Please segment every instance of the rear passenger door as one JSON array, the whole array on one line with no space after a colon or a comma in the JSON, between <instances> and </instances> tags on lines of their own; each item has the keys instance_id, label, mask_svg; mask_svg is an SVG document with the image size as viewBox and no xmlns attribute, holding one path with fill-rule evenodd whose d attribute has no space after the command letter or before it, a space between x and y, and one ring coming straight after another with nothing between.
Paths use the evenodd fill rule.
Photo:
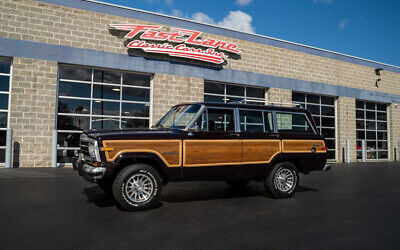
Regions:
<instances>
[{"instance_id":1,"label":"rear passenger door","mask_svg":"<svg viewBox=\"0 0 400 250\"><path fill-rule=\"evenodd\" d=\"M280 152L281 146L279 135L274 128L273 111L257 110L239 109L239 115L242 144L242 175L256 175L265 173L265 167L272 159L276 155Z\"/></svg>"}]
</instances>

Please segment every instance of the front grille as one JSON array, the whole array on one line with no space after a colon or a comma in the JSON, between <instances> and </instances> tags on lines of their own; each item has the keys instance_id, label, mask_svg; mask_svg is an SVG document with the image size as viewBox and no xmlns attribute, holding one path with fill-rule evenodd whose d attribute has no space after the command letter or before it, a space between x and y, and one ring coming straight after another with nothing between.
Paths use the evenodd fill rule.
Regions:
<instances>
[{"instance_id":1,"label":"front grille","mask_svg":"<svg viewBox=\"0 0 400 250\"><path fill-rule=\"evenodd\" d=\"M86 134L82 134L80 138L80 151L82 158L82 160L88 162L88 163L92 163L93 162L89 152L89 145L92 144L93 146L93 143L91 143L90 139L88 139Z\"/></svg>"},{"instance_id":2,"label":"front grille","mask_svg":"<svg viewBox=\"0 0 400 250\"><path fill-rule=\"evenodd\" d=\"M91 144L87 141L85 141L81 140L80 143L80 147L81 153L85 154L83 155L89 155L90 157L89 152L89 144Z\"/></svg>"}]
</instances>

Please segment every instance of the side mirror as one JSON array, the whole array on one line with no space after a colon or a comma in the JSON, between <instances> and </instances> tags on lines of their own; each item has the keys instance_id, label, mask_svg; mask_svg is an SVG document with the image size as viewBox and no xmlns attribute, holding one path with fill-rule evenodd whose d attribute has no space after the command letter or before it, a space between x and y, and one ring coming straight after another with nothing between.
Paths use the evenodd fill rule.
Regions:
<instances>
[{"instance_id":1,"label":"side mirror","mask_svg":"<svg viewBox=\"0 0 400 250\"><path fill-rule=\"evenodd\" d=\"M199 131L199 126L197 124L193 124L189 129L189 135L193 135L192 134Z\"/></svg>"}]
</instances>

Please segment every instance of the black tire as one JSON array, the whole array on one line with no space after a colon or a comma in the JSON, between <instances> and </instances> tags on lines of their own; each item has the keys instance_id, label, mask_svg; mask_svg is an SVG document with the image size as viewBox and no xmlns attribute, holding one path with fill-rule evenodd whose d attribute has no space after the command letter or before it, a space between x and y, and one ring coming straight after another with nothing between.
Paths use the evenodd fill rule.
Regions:
<instances>
[{"instance_id":1,"label":"black tire","mask_svg":"<svg viewBox=\"0 0 400 250\"><path fill-rule=\"evenodd\" d=\"M226 180L226 182L234 188L242 188L250 183L250 179L229 179L231 180Z\"/></svg>"},{"instance_id":2,"label":"black tire","mask_svg":"<svg viewBox=\"0 0 400 250\"><path fill-rule=\"evenodd\" d=\"M162 180L159 174L154 168L149 165L145 164L134 164L124 168L119 172L114 181L112 188L112 192L115 199L117 203L122 209L132 211L141 210L145 209L150 208L154 205L159 202L159 198L161 194L162 186ZM125 187L128 181L135 175L145 176L149 179L153 186L153 190L151 192L149 196L145 201L141 202L135 202L128 194Z\"/></svg>"},{"instance_id":3,"label":"black tire","mask_svg":"<svg viewBox=\"0 0 400 250\"><path fill-rule=\"evenodd\" d=\"M274 197L279 199L284 198L288 198L293 196L299 182L299 175L297 169L294 164L293 164L289 162L282 162L275 165L274 165L271 171L267 177L265 178L264 185L267 191ZM281 190L283 189L281 185L279 183L278 175L276 174L284 172L288 173L289 170L292 175L293 179L293 183L291 187L287 190ZM286 189L289 186L285 186Z\"/></svg>"},{"instance_id":4,"label":"black tire","mask_svg":"<svg viewBox=\"0 0 400 250\"><path fill-rule=\"evenodd\" d=\"M97 185L104 191L107 193L112 193L112 187L113 183L112 180L105 180L101 179L96 181Z\"/></svg>"}]
</instances>

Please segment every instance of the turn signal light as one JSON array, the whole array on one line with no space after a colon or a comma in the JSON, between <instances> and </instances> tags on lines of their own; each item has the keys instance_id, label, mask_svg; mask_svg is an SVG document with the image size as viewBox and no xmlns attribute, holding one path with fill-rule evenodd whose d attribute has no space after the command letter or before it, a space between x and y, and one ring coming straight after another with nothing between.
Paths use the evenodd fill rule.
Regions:
<instances>
[{"instance_id":1,"label":"turn signal light","mask_svg":"<svg viewBox=\"0 0 400 250\"><path fill-rule=\"evenodd\" d=\"M92 164L94 167L98 167L99 163L97 162L95 162Z\"/></svg>"},{"instance_id":2,"label":"turn signal light","mask_svg":"<svg viewBox=\"0 0 400 250\"><path fill-rule=\"evenodd\" d=\"M111 147L106 148L108 147L105 147L101 148L101 151L105 152L108 151L112 151L115 149L113 148L109 148Z\"/></svg>"}]
</instances>

